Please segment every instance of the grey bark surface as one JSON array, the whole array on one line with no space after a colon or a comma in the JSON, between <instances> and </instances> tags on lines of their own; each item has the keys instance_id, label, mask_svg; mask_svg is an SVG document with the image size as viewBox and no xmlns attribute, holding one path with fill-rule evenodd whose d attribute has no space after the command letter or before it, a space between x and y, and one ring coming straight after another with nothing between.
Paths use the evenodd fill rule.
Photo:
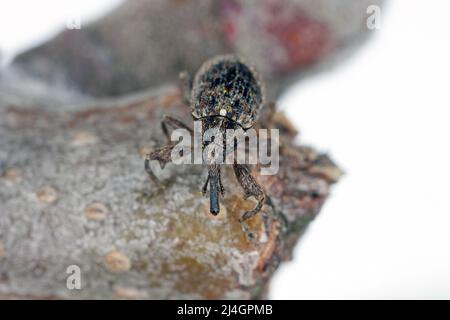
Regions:
<instances>
[{"instance_id":1,"label":"grey bark surface","mask_svg":"<svg viewBox=\"0 0 450 320\"><path fill-rule=\"evenodd\" d=\"M94 299L117 298L131 299L142 298L264 298L270 278L281 262L288 259L299 237L318 213L329 193L330 185L338 180L341 172L326 155L304 146L294 144L296 132L282 114L276 113L274 126L280 129L282 137L280 171L276 176L261 176L256 169L253 174L272 199L276 213L268 206L263 206L263 213L283 217L288 223L285 231L276 220L265 239L266 230L260 214L249 220L250 226L259 236L257 243L248 242L238 221L241 214L255 205L253 201L245 199L230 167L222 172L226 194L219 217L209 215L208 199L200 193L207 174L203 166L186 165L182 166L169 165L164 177L164 191L148 180L143 167L144 154L165 142L159 125L164 113L190 121L189 108L181 102L179 90L175 87L166 87L146 93L114 100L100 100L93 104L63 107L22 106L20 96L0 101L0 298ZM70 290L66 288L67 268L73 264L81 268L82 290Z\"/></svg>"}]
</instances>

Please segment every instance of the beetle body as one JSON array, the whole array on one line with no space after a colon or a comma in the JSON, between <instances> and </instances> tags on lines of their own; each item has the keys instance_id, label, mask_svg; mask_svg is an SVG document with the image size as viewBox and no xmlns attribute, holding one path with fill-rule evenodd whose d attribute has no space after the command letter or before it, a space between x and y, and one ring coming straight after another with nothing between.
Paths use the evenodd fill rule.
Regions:
<instances>
[{"instance_id":1,"label":"beetle body","mask_svg":"<svg viewBox=\"0 0 450 320\"><path fill-rule=\"evenodd\" d=\"M204 63L195 76L191 93L191 103L194 118L199 119L218 116L225 117L235 122L244 129L252 127L256 120L264 101L264 92L261 80L255 71L234 55L223 55L210 60Z\"/></svg>"},{"instance_id":2,"label":"beetle body","mask_svg":"<svg viewBox=\"0 0 450 320\"><path fill-rule=\"evenodd\" d=\"M227 129L239 129L248 130L254 125L264 104L264 87L258 73L251 67L234 55L222 55L205 62L197 73L191 86L189 76L185 73L181 73L182 86L184 90L183 95L186 101L190 105L194 121L201 121L203 133L209 130L220 133L225 147L225 133ZM235 160L233 167L236 178L244 190L245 198L254 197L258 203L254 209L244 213L240 220L246 231L249 231L245 221L259 212L266 200L266 195L262 188L253 177L249 168L246 164L238 164ZM205 195L209 187L211 214L216 215L220 212L219 199L220 194L225 194L221 179L220 163L215 162L209 155L203 162L208 165L208 176L202 190ZM150 168L149 161L157 159L163 166L171 161L170 157L171 151L174 146L170 141L170 136L167 126L186 129L193 134L192 129L181 121L170 117L165 117L162 123L162 128L170 145L162 147L148 155L145 162L145 168L152 180L157 180ZM208 140L202 135L202 146L203 150L212 143L217 143L214 139ZM231 151L223 148L224 154Z\"/></svg>"},{"instance_id":3,"label":"beetle body","mask_svg":"<svg viewBox=\"0 0 450 320\"><path fill-rule=\"evenodd\" d=\"M193 110L192 114L195 120L201 120L203 133L212 128L220 132L224 140L222 145L226 144L224 132L228 129L236 129L241 128L245 130L251 128L256 121L264 101L264 95L262 82L256 72L239 58L233 55L222 55L207 61L203 64L195 76L191 91L190 104ZM219 193L224 193L218 166L213 159L204 159L209 165L207 185L209 182L210 200L210 211L214 216L220 212L219 201ZM202 140L203 151L211 142ZM224 155L232 150L224 149Z\"/></svg>"}]
</instances>

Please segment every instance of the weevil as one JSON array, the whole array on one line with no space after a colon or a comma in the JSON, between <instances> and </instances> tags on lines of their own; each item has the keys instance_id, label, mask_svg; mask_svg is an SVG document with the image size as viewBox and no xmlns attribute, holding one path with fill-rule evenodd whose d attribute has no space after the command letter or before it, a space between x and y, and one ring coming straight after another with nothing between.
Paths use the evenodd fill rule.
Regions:
<instances>
[{"instance_id":1,"label":"weevil","mask_svg":"<svg viewBox=\"0 0 450 320\"><path fill-rule=\"evenodd\" d=\"M192 81L186 72L180 73L180 78L184 101L191 107L193 121L200 121L203 132L213 128L218 128L223 132L228 129L239 129L248 130L254 126L264 105L264 87L258 73L238 57L233 55L223 55L211 59L205 62L198 71ZM257 200L257 204L252 210L245 212L239 220L248 234L248 228L245 221L260 212L265 202L270 203L265 192L252 175L248 165L234 162L233 167L235 175L244 192L244 200L252 196ZM171 155L174 145L170 140L169 127L187 129L192 135L194 130L181 121L169 116L165 116L161 124L162 130L168 141L167 145L159 148L147 155L145 162L145 169L153 180L157 180L150 167L150 161L157 160L163 168L171 159ZM209 187L210 213L216 215L220 212L219 197L225 193L221 177L221 165L212 161L207 161L208 175L202 189L205 196ZM210 142L202 139L202 149L206 148ZM273 109L273 103L271 105L268 109Z\"/></svg>"}]
</instances>

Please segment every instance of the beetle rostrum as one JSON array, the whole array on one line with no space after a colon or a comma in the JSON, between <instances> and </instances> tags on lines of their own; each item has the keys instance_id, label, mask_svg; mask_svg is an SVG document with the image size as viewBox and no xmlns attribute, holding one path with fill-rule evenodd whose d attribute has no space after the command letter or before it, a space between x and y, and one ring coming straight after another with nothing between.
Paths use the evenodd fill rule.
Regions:
<instances>
[{"instance_id":1,"label":"beetle rostrum","mask_svg":"<svg viewBox=\"0 0 450 320\"><path fill-rule=\"evenodd\" d=\"M180 76L185 102L191 107L193 121L201 121L203 133L213 128L223 133L228 129L238 129L247 130L253 127L264 105L264 88L261 80L255 70L234 55L222 55L207 61L202 65L192 82L185 71ZM236 178L244 190L244 198L254 197L257 201L257 205L252 210L245 212L239 220L248 232L248 228L245 221L260 212L266 200L266 195L263 189L251 174L251 170L247 164L242 164L235 161L233 167ZM157 160L163 168L171 159L171 152L175 145L170 140L169 127L176 129L183 128L193 134L193 129L181 121L169 116L165 116L162 122L162 129L168 141L168 145L159 148L147 155L145 162L145 169L153 180L158 181L150 168L150 161ZM209 157L204 163L208 169L208 175L202 190L205 195L209 188L210 208L211 214L216 215L220 212L219 197L225 193L221 177L221 165ZM215 140L202 139L202 149L206 148Z\"/></svg>"}]
</instances>

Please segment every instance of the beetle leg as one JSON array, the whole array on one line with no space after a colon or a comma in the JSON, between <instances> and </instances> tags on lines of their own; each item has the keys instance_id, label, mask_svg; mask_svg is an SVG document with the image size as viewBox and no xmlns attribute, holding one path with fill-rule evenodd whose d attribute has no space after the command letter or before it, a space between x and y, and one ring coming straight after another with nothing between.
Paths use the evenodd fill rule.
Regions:
<instances>
[{"instance_id":1,"label":"beetle leg","mask_svg":"<svg viewBox=\"0 0 450 320\"><path fill-rule=\"evenodd\" d=\"M238 180L244 191L245 195L245 199L253 196L258 202L255 208L243 214L239 221L244 222L255 215L260 212L265 201L266 197L264 192L261 186L259 185L251 174L248 166L235 163L233 166L235 174Z\"/></svg>"},{"instance_id":2,"label":"beetle leg","mask_svg":"<svg viewBox=\"0 0 450 320\"><path fill-rule=\"evenodd\" d=\"M179 86L181 93L183 101L185 104L190 105L190 94L192 87L192 81L190 76L188 72L184 71L179 74Z\"/></svg>"},{"instance_id":3,"label":"beetle leg","mask_svg":"<svg viewBox=\"0 0 450 320\"><path fill-rule=\"evenodd\" d=\"M216 164L211 164L213 165L209 165L208 174L209 178L210 202L210 211L213 215L217 215L220 211L219 198L219 188L220 166Z\"/></svg>"},{"instance_id":4,"label":"beetle leg","mask_svg":"<svg viewBox=\"0 0 450 320\"><path fill-rule=\"evenodd\" d=\"M221 175L221 171L219 169L219 189L222 196L226 195L225 194L225 190L222 183Z\"/></svg>"},{"instance_id":5,"label":"beetle leg","mask_svg":"<svg viewBox=\"0 0 450 320\"><path fill-rule=\"evenodd\" d=\"M165 165L172 161L171 155L172 151L175 146L171 140L168 127L170 126L175 129L180 128L187 130L193 135L193 130L186 125L182 122L170 116L165 115L161 123L162 130L168 142L168 145L161 147L146 155L144 166L145 170L152 181L159 183L159 179L155 175L150 166L150 161L157 160L161 166L162 169L164 169Z\"/></svg>"},{"instance_id":6,"label":"beetle leg","mask_svg":"<svg viewBox=\"0 0 450 320\"><path fill-rule=\"evenodd\" d=\"M188 130L191 134L193 134L193 130L188 126L181 121L177 119L170 116L164 115L164 117L161 123L162 130L167 139L167 143L170 144L172 143L169 131L168 126L170 126L174 129L184 129Z\"/></svg>"},{"instance_id":7,"label":"beetle leg","mask_svg":"<svg viewBox=\"0 0 450 320\"><path fill-rule=\"evenodd\" d=\"M176 146L174 145L166 145L168 146L161 147L146 155L146 157L144 165L145 170L151 180L159 184L159 180L155 175L152 170L150 166L150 161L155 160L157 160L160 164L162 169L164 169L165 165L171 161L171 155L172 149Z\"/></svg>"},{"instance_id":8,"label":"beetle leg","mask_svg":"<svg viewBox=\"0 0 450 320\"><path fill-rule=\"evenodd\" d=\"M259 117L259 126L262 128L273 128L274 116L276 112L276 106L275 102L269 102L265 104L264 104Z\"/></svg>"},{"instance_id":9,"label":"beetle leg","mask_svg":"<svg viewBox=\"0 0 450 320\"><path fill-rule=\"evenodd\" d=\"M207 179L205 182L202 188L202 193L205 197L207 191L208 183L209 185L209 181L210 177L209 179L209 173Z\"/></svg>"}]
</instances>

